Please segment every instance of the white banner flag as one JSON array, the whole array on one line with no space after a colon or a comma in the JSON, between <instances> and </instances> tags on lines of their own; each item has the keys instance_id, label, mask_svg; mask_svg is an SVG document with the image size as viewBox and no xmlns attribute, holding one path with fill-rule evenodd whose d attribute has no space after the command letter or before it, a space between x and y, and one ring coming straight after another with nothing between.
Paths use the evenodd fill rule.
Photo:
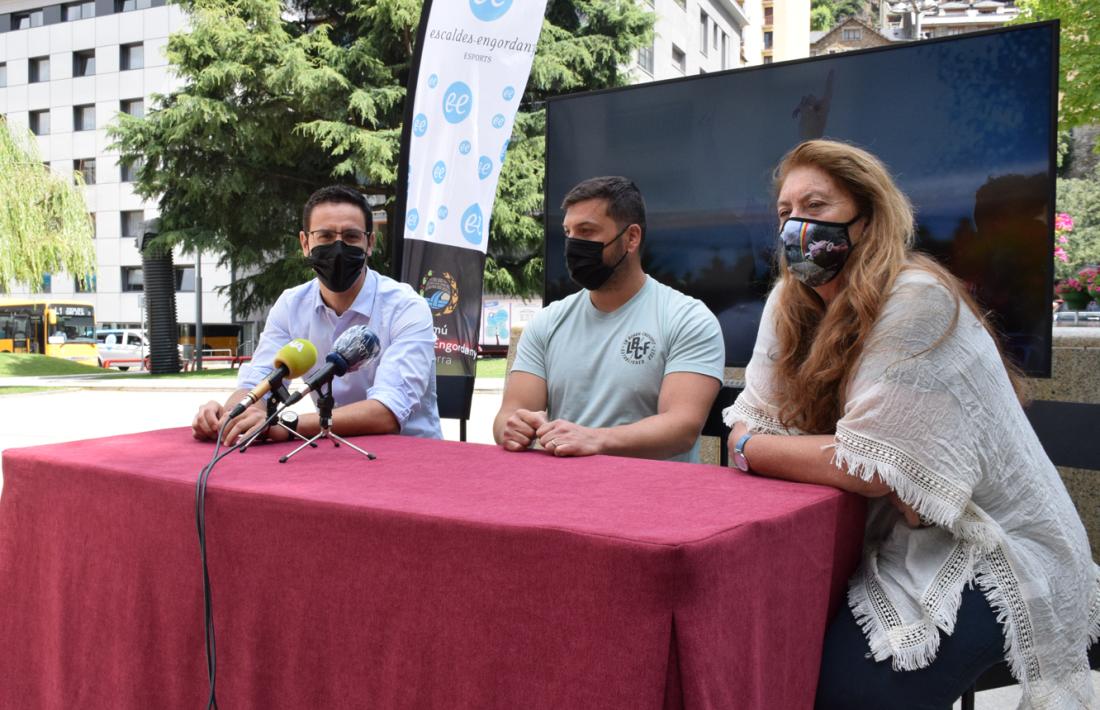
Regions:
<instances>
[{"instance_id":1,"label":"white banner flag","mask_svg":"<svg viewBox=\"0 0 1100 710\"><path fill-rule=\"evenodd\" d=\"M516 112L528 78L545 11L545 0L434 0L422 50L412 123L405 228L405 238L486 252L492 206Z\"/></svg>"}]
</instances>

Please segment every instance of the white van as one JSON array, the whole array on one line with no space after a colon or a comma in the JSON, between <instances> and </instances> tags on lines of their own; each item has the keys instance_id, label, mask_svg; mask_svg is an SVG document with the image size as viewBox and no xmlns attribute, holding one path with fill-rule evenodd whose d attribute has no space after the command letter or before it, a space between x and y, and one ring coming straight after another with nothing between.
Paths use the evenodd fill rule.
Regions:
<instances>
[{"instance_id":1,"label":"white van","mask_svg":"<svg viewBox=\"0 0 1100 710\"><path fill-rule=\"evenodd\" d=\"M123 329L115 330L100 330L96 332L96 345L100 368L111 360L119 359L140 361L149 354L149 344L147 339L140 331ZM139 361L131 363L116 365L120 371L127 371L131 365L141 370Z\"/></svg>"}]
</instances>

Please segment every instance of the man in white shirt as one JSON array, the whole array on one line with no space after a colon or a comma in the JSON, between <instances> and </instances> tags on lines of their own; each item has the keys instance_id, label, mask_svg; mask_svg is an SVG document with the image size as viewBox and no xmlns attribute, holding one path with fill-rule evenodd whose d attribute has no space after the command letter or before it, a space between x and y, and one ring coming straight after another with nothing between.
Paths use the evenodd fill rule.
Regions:
<instances>
[{"instance_id":1,"label":"man in white shirt","mask_svg":"<svg viewBox=\"0 0 1100 710\"><path fill-rule=\"evenodd\" d=\"M302 253L318 275L314 280L284 291L271 309L261 339L249 366L241 368L237 389L223 405L213 400L202 406L193 420L193 436L213 441L229 411L272 371L275 352L295 338L308 339L316 348L320 357L315 370L321 367L336 338L351 326L366 325L380 338L381 355L359 369L333 381L333 432L344 436L394 433L431 438L442 438L437 407L433 320L428 305L411 287L371 271L365 264L375 244L370 208L362 194L347 186L328 186L313 193L303 209L303 230L299 235ZM259 401L227 425L222 441L229 444L259 425L266 417L265 402ZM297 419L296 431L308 437L321 429L317 413L309 413ZM268 439L279 441L289 439L289 433L277 426L267 430Z\"/></svg>"}]
</instances>

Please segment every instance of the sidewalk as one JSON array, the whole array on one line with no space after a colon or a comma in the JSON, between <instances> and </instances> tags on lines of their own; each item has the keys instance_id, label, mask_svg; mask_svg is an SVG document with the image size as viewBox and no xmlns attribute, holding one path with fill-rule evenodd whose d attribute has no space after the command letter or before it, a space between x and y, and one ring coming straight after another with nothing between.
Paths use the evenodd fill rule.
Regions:
<instances>
[{"instance_id":1,"label":"sidewalk","mask_svg":"<svg viewBox=\"0 0 1100 710\"><path fill-rule=\"evenodd\" d=\"M88 439L174 427L189 427L197 409L208 400L223 401L236 387L235 378L155 378L137 374L108 379L93 375L0 378L0 387L41 387L46 389L25 393L0 395L0 449ZM467 423L467 441L492 445L492 422L499 408L503 390L504 378L481 378L475 382L470 419ZM459 421L445 419L441 422L444 439L459 440ZM296 412L315 412L312 401L307 398L293 407ZM298 379L291 384L292 391L303 384Z\"/></svg>"},{"instance_id":2,"label":"sidewalk","mask_svg":"<svg viewBox=\"0 0 1100 710\"><path fill-rule=\"evenodd\" d=\"M236 389L236 377L225 376L199 377L152 377L144 373L120 373L107 376L96 374L8 377L0 377L0 387L38 387L133 391L221 391L230 392ZM503 393L504 379L484 377L475 380L474 392ZM303 380L292 380L289 388L293 390L303 386Z\"/></svg>"}]
</instances>

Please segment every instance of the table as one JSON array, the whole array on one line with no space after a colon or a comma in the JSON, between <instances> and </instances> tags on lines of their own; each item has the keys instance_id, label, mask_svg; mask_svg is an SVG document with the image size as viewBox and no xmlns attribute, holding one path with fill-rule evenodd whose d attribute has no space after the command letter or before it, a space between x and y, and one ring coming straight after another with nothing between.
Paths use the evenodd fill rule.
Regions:
<instances>
[{"instance_id":1,"label":"table","mask_svg":"<svg viewBox=\"0 0 1100 710\"><path fill-rule=\"evenodd\" d=\"M291 445L270 443L226 458L214 471L207 494L208 556L217 636L218 696L221 708L810 708L826 622L843 598L846 579L857 565L864 516L861 499L828 488L758 479L721 467L606 457L561 460L540 452L510 453L490 446L383 436L353 440L379 456L373 463L326 442L281 466L276 461ZM203 708L206 694L200 561L194 521L194 482L213 445L192 440L186 428L4 451L0 523L0 708Z\"/></svg>"}]
</instances>

